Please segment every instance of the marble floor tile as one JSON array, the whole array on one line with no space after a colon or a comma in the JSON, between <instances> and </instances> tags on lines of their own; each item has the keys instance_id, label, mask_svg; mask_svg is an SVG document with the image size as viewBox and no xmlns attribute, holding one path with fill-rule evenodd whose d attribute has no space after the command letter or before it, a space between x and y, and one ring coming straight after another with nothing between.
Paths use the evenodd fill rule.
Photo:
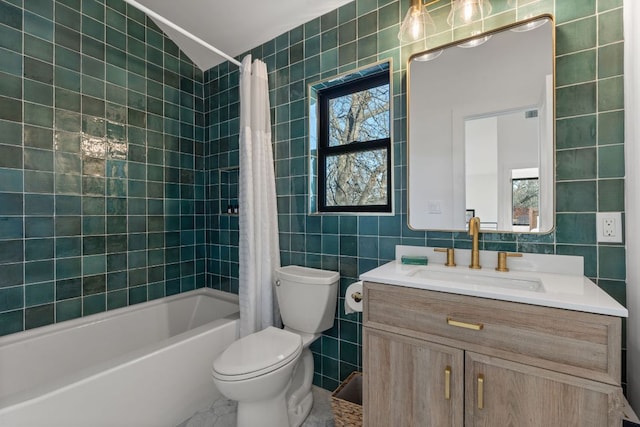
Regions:
<instances>
[{"instance_id":1,"label":"marble floor tile","mask_svg":"<svg viewBox=\"0 0 640 427\"><path fill-rule=\"evenodd\" d=\"M222 397L215 401L209 409L197 412L178 426L176 427L236 427L236 420L237 402ZM302 427L334 427L334 422L330 399L330 392L314 386L312 390L314 401L313 407L308 417L302 425Z\"/></svg>"}]
</instances>

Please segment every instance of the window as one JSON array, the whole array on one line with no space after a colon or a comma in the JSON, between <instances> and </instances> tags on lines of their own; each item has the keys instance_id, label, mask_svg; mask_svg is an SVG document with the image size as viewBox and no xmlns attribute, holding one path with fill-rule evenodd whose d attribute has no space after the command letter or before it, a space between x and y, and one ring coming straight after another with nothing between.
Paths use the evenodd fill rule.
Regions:
<instances>
[{"instance_id":1,"label":"window","mask_svg":"<svg viewBox=\"0 0 640 427\"><path fill-rule=\"evenodd\" d=\"M321 212L391 212L391 196L392 192L391 179L391 119L390 108L391 94L388 64L386 68L376 67L377 72L355 79L343 79L341 83L336 85L326 85L317 91L318 115L317 121L319 128L317 146L317 210Z\"/></svg>"},{"instance_id":2,"label":"window","mask_svg":"<svg viewBox=\"0 0 640 427\"><path fill-rule=\"evenodd\" d=\"M536 176L529 178L512 178L512 205L513 209L512 214L512 226L528 226L529 230L537 228L537 224L539 212L539 180Z\"/></svg>"}]
</instances>

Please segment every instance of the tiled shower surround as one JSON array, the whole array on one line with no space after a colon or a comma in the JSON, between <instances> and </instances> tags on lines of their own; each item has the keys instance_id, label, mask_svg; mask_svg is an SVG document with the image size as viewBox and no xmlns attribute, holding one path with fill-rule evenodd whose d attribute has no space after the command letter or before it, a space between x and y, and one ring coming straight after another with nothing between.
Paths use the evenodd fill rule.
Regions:
<instances>
[{"instance_id":1,"label":"tiled shower surround","mask_svg":"<svg viewBox=\"0 0 640 427\"><path fill-rule=\"evenodd\" d=\"M195 288L205 282L205 224L204 123L202 74L144 14L118 0L104 2L92 0L21 0L0 2L0 335L6 334L132 304Z\"/></svg>"},{"instance_id":2,"label":"tiled shower surround","mask_svg":"<svg viewBox=\"0 0 640 427\"><path fill-rule=\"evenodd\" d=\"M145 16L118 0L102 2L90 0L24 0L0 0L0 237L0 333L5 334L203 286L238 292L238 216L227 213L228 181L238 163L239 106L238 69L227 62L202 74ZM448 0L430 6L438 33L427 41L401 47L396 36L410 1L357 0L253 49L250 53L268 63L282 264L296 264L341 271L341 292L362 273L393 258L395 244L470 247L470 241L464 233L416 232L406 227L406 60L412 53L466 36L447 27ZM556 231L542 235L484 234L482 249L577 255L585 257L585 273L624 305L625 301L625 246L595 243L595 212L624 210L624 174L622 0L492 0L493 12L484 29L499 27L533 14L554 13L557 26L557 170ZM308 215L307 84L389 57L393 61L394 166L395 216ZM313 345L316 384L331 390L354 369L361 369L361 316L343 314L341 298L335 326Z\"/></svg>"}]
</instances>

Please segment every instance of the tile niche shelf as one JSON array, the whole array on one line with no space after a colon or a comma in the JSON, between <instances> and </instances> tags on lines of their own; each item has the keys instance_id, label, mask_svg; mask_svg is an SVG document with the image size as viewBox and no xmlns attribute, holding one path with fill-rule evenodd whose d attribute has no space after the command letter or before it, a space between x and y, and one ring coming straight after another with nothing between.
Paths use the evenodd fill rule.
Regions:
<instances>
[{"instance_id":1,"label":"tile niche shelf","mask_svg":"<svg viewBox=\"0 0 640 427\"><path fill-rule=\"evenodd\" d=\"M239 167L230 167L228 168L223 168L219 170L219 212L223 215L237 215L239 207Z\"/></svg>"}]
</instances>

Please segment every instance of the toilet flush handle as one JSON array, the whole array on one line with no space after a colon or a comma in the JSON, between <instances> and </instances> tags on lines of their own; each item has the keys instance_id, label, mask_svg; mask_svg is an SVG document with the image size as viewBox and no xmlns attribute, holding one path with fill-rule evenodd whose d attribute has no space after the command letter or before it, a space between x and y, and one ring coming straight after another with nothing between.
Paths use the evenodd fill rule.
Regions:
<instances>
[{"instance_id":1,"label":"toilet flush handle","mask_svg":"<svg viewBox=\"0 0 640 427\"><path fill-rule=\"evenodd\" d=\"M275 285L278 286L282 285L281 284L281 282L279 279L275 281Z\"/></svg>"}]
</instances>

